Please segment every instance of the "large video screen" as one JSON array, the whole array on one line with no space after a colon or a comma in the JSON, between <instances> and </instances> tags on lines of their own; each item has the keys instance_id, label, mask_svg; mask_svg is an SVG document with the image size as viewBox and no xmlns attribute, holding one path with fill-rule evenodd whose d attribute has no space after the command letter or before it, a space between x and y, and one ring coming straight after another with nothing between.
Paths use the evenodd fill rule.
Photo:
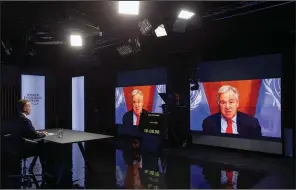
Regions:
<instances>
[{"instance_id":1,"label":"large video screen","mask_svg":"<svg viewBox=\"0 0 296 190\"><path fill-rule=\"evenodd\" d=\"M140 121L140 117L142 113L162 113L163 111L161 106L164 103L162 99L159 95L159 93L166 93L166 85L161 84L159 85L136 86L120 87L115 88L115 121L118 126L118 134L122 134L136 136L138 132L137 127Z\"/></svg>"},{"instance_id":2,"label":"large video screen","mask_svg":"<svg viewBox=\"0 0 296 190\"><path fill-rule=\"evenodd\" d=\"M270 78L268 79L240 80L234 81L206 82L199 82L199 90L190 92L190 129L193 131L199 131L205 134L212 135L220 135L233 136L251 139L258 139L265 137L281 138L281 78Z\"/></svg>"}]
</instances>

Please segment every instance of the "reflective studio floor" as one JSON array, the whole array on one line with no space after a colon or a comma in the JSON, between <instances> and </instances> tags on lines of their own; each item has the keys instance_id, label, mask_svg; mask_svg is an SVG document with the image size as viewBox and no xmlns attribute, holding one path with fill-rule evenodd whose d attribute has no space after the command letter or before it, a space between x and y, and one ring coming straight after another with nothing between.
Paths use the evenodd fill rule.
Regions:
<instances>
[{"instance_id":1,"label":"reflective studio floor","mask_svg":"<svg viewBox=\"0 0 296 190\"><path fill-rule=\"evenodd\" d=\"M110 140L88 142L84 144L86 151L86 157L90 166L90 170L86 165L77 144L56 147L52 146L45 160L45 171L52 175L43 178L36 177L40 182L37 184L42 188L85 188L90 189L113 188L153 188L172 188L176 189L201 188L219 188L223 189L236 188L294 188L294 180L293 165L291 160L285 158L273 157L249 153L239 153L227 150L223 150L206 147L199 147L166 149L158 153L141 153L132 147L131 139L127 140L109 139ZM15 174L20 174L21 168L21 163L12 161L2 160L4 164L2 171L2 188L21 188L21 180L18 178L5 178L5 176ZM42 173L41 165L38 161L33 170L35 174ZM29 183L27 188L34 188L38 187L33 183ZM33 159L28 159L26 163L30 163Z\"/></svg>"}]
</instances>

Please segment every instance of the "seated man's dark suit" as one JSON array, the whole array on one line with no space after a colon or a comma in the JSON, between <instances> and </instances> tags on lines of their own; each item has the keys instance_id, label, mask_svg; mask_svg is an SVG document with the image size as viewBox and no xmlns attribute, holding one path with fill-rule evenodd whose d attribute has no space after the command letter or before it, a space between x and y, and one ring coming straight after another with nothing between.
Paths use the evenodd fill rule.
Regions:
<instances>
[{"instance_id":1,"label":"seated man's dark suit","mask_svg":"<svg viewBox=\"0 0 296 190\"><path fill-rule=\"evenodd\" d=\"M132 109L131 111L126 112L124 115L122 120L124 125L133 125L133 117L134 113ZM145 114L149 113L147 110L143 109L142 108L142 113L140 114Z\"/></svg>"},{"instance_id":2,"label":"seated man's dark suit","mask_svg":"<svg viewBox=\"0 0 296 190\"><path fill-rule=\"evenodd\" d=\"M21 151L22 153L36 155L37 152L38 154L40 150L38 144L29 144L24 142L23 138L32 139L37 139L45 137L46 136L42 133L38 133L33 126L31 121L26 116L21 113L20 113L12 120L5 126L5 133L10 135L12 143L9 146L17 152Z\"/></svg>"},{"instance_id":3,"label":"seated man's dark suit","mask_svg":"<svg viewBox=\"0 0 296 190\"><path fill-rule=\"evenodd\" d=\"M238 111L236 120L238 135L239 137L248 138L258 138L262 137L261 128L261 127L257 119L257 118L248 115L244 113ZM218 113L211 115L204 119L203 122L202 126L203 128L203 132L206 134L213 135L217 135L221 134L221 113Z\"/></svg>"}]
</instances>

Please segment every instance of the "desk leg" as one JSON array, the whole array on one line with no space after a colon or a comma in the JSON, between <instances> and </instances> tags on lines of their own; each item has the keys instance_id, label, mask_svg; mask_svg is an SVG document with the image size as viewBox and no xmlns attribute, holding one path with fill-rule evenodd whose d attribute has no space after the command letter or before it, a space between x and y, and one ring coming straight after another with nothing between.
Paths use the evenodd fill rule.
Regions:
<instances>
[{"instance_id":1,"label":"desk leg","mask_svg":"<svg viewBox=\"0 0 296 190\"><path fill-rule=\"evenodd\" d=\"M31 163L29 167L29 170L28 171L30 174L33 173L33 170L35 166L38 158L38 156L36 156L33 158L33 161ZM43 164L40 160L41 164ZM41 166L42 167L42 166ZM43 168L42 168L43 169Z\"/></svg>"},{"instance_id":2,"label":"desk leg","mask_svg":"<svg viewBox=\"0 0 296 190\"><path fill-rule=\"evenodd\" d=\"M91 173L92 171L92 170L89 163L86 159L84 147L83 148L82 142L78 142L78 145L82 155L84 159L85 163L88 168Z\"/></svg>"}]
</instances>

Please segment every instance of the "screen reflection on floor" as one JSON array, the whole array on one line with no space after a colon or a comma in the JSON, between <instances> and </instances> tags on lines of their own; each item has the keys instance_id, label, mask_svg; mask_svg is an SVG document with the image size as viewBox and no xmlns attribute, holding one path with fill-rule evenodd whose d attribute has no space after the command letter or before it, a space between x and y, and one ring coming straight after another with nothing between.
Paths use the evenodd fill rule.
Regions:
<instances>
[{"instance_id":1,"label":"screen reflection on floor","mask_svg":"<svg viewBox=\"0 0 296 190\"><path fill-rule=\"evenodd\" d=\"M115 147L111 144L103 144L100 142L94 142L90 144L85 144L87 152L87 157L92 165L93 172L89 172L85 165L83 158L77 146L73 145L69 145L67 153L64 148L59 151L57 147L53 147L56 153L50 153L51 157L47 158L46 166L46 170L57 178L62 178L58 185L55 180L47 181L45 188L84 188L91 189L114 188L128 188L167 189L171 188L186 189L190 188L213 189L223 188L232 189L245 189L254 187L259 182L267 176L267 172L259 172L243 168L239 168L229 165L219 164L216 162L211 162L189 158L184 155L180 156L171 154L167 151L163 151L159 154L144 153L140 151L139 144L129 141L126 144L122 141L119 142L122 147ZM6 188L19 188L19 182L13 181L6 181ZM12 175L15 171L6 164L3 172ZM20 164L9 164L15 166L19 174L21 169ZM62 156L65 159L63 163L59 158L55 158L64 152ZM65 166L64 172L60 172L61 165ZM10 160L3 163L10 163L13 161ZM41 170L33 170L37 172Z\"/></svg>"},{"instance_id":2,"label":"screen reflection on floor","mask_svg":"<svg viewBox=\"0 0 296 190\"><path fill-rule=\"evenodd\" d=\"M190 189L210 189L214 188L221 189L246 189L251 188L261 179L265 176L263 173L244 169L236 169L238 168L233 169L229 167L222 166L216 165L201 165L190 165Z\"/></svg>"},{"instance_id":3,"label":"screen reflection on floor","mask_svg":"<svg viewBox=\"0 0 296 190\"><path fill-rule=\"evenodd\" d=\"M129 188L127 189L136 188L145 188L154 189L165 188L165 182L164 177L166 170L166 165L164 161L159 157L155 155L147 154L140 154L136 152L127 150L122 150L116 149L116 184L118 188Z\"/></svg>"}]
</instances>

